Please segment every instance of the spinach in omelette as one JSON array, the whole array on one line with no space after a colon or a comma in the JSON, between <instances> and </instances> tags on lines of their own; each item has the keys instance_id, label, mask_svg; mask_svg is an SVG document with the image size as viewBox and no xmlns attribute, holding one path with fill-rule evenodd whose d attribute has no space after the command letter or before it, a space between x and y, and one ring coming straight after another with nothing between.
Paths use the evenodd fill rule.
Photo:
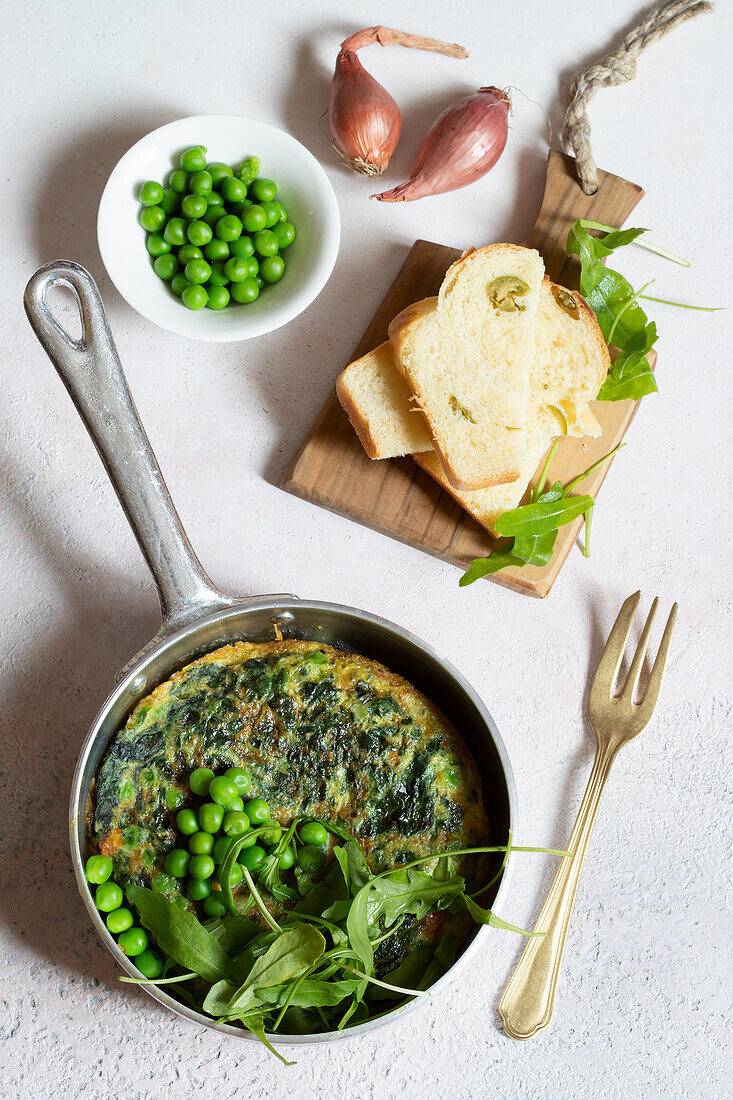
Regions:
<instances>
[{"instance_id":1,"label":"spinach in omelette","mask_svg":"<svg viewBox=\"0 0 733 1100\"><path fill-rule=\"evenodd\" d=\"M313 642L286 640L260 643L240 642L222 647L184 667L140 702L114 739L101 765L93 794L90 828L95 848L112 858L116 882L150 886L168 895L180 893L181 883L164 874L163 859L177 844L175 812L190 796L187 779L194 768L207 767L217 772L232 766L245 767L252 781L248 797L266 799L276 820L286 827L297 815L344 823L359 842L374 873L434 852L488 844L489 829L477 768L459 734L435 706L410 684L375 661ZM396 951L396 957L415 946L415 935L430 939L443 922L427 919Z\"/></svg>"}]
</instances>

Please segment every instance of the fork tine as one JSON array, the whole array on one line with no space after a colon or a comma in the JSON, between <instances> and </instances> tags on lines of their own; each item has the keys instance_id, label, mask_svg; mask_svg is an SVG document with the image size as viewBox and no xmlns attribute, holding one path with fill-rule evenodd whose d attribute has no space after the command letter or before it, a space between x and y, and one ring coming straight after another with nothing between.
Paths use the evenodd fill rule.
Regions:
<instances>
[{"instance_id":1,"label":"fork tine","mask_svg":"<svg viewBox=\"0 0 733 1100\"><path fill-rule=\"evenodd\" d=\"M639 604L641 593L638 591L626 599L623 604L606 642L596 673L594 684L602 685L605 694L607 688L610 697L623 656L630 629Z\"/></svg>"},{"instance_id":2,"label":"fork tine","mask_svg":"<svg viewBox=\"0 0 733 1100\"><path fill-rule=\"evenodd\" d=\"M655 597L652 604L637 647L621 696L622 698L632 701L639 679L647 649L651 629L659 603L659 598Z\"/></svg>"},{"instance_id":3,"label":"fork tine","mask_svg":"<svg viewBox=\"0 0 733 1100\"><path fill-rule=\"evenodd\" d=\"M677 614L678 606L675 601L671 609L655 661L653 666L644 698L639 707L640 716L646 723L650 720L656 706L664 677L668 655Z\"/></svg>"}]
</instances>

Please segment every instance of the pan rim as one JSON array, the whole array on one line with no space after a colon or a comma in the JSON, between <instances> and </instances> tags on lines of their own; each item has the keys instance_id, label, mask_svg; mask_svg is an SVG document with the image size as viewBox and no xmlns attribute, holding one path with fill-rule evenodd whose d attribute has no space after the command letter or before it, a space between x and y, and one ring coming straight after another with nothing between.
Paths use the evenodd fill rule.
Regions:
<instances>
[{"instance_id":1,"label":"pan rim","mask_svg":"<svg viewBox=\"0 0 733 1100\"><path fill-rule=\"evenodd\" d=\"M84 785L86 760L101 734L110 710L127 695L131 700L149 689L147 677L139 681L145 666L178 648L182 642L208 627L225 623L251 611L272 609L274 615L306 610L347 615L394 633L442 666L475 707L495 748L506 789L509 830L516 836L518 809L514 774L505 744L488 709L476 691L455 665L433 646L402 626L375 614L349 605L288 597L263 595L244 600L209 613L158 642L127 670L100 707L82 743L72 779L69 809L70 848L79 894L104 945L120 967L132 977L139 977L137 970L119 948L94 905L84 874L84 861L79 842L79 816L87 811L80 803ZM267 1036L279 1046L308 1046L364 1036L401 1018L429 999L416 997L382 1016L341 1031L304 1035L275 1034ZM170 997L166 992L153 986L141 986L149 996L181 1018L219 1033L252 1042L260 1042L251 1033L228 1024L220 1024ZM454 964L430 988L431 996L443 992L467 963L485 945L490 929L482 924ZM515 856L510 852L493 904L497 905L508 890L514 872ZM183 662L178 659L174 663L180 668Z\"/></svg>"}]
</instances>

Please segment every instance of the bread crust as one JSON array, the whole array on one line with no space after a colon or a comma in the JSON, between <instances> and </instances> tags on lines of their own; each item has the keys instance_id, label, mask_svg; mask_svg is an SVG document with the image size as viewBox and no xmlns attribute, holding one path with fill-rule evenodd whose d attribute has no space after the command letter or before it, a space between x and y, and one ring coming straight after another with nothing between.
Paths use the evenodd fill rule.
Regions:
<instances>
[{"instance_id":1,"label":"bread crust","mask_svg":"<svg viewBox=\"0 0 733 1100\"><path fill-rule=\"evenodd\" d=\"M338 375L336 382L336 391L338 399L344 410L366 453L370 459L376 460L380 458L376 441L370 429L369 421L357 406L351 395L345 376L348 367Z\"/></svg>"}]
</instances>

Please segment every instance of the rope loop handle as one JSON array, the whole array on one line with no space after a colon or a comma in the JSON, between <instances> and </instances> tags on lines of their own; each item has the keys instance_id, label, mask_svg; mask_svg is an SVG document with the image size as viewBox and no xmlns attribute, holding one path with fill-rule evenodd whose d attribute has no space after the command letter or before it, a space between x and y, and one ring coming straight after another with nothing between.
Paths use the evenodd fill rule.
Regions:
<instances>
[{"instance_id":1,"label":"rope loop handle","mask_svg":"<svg viewBox=\"0 0 733 1100\"><path fill-rule=\"evenodd\" d=\"M566 112L561 138L564 152L575 157L578 176L583 192L593 195L598 187L597 171L590 140L591 128L587 113L590 102L597 91L603 87L619 85L632 80L636 76L637 61L642 52L678 26L700 15L714 11L714 5L708 0L672 0L654 9L626 36L618 49L607 54L598 62L576 75L570 88L570 102Z\"/></svg>"}]
</instances>

